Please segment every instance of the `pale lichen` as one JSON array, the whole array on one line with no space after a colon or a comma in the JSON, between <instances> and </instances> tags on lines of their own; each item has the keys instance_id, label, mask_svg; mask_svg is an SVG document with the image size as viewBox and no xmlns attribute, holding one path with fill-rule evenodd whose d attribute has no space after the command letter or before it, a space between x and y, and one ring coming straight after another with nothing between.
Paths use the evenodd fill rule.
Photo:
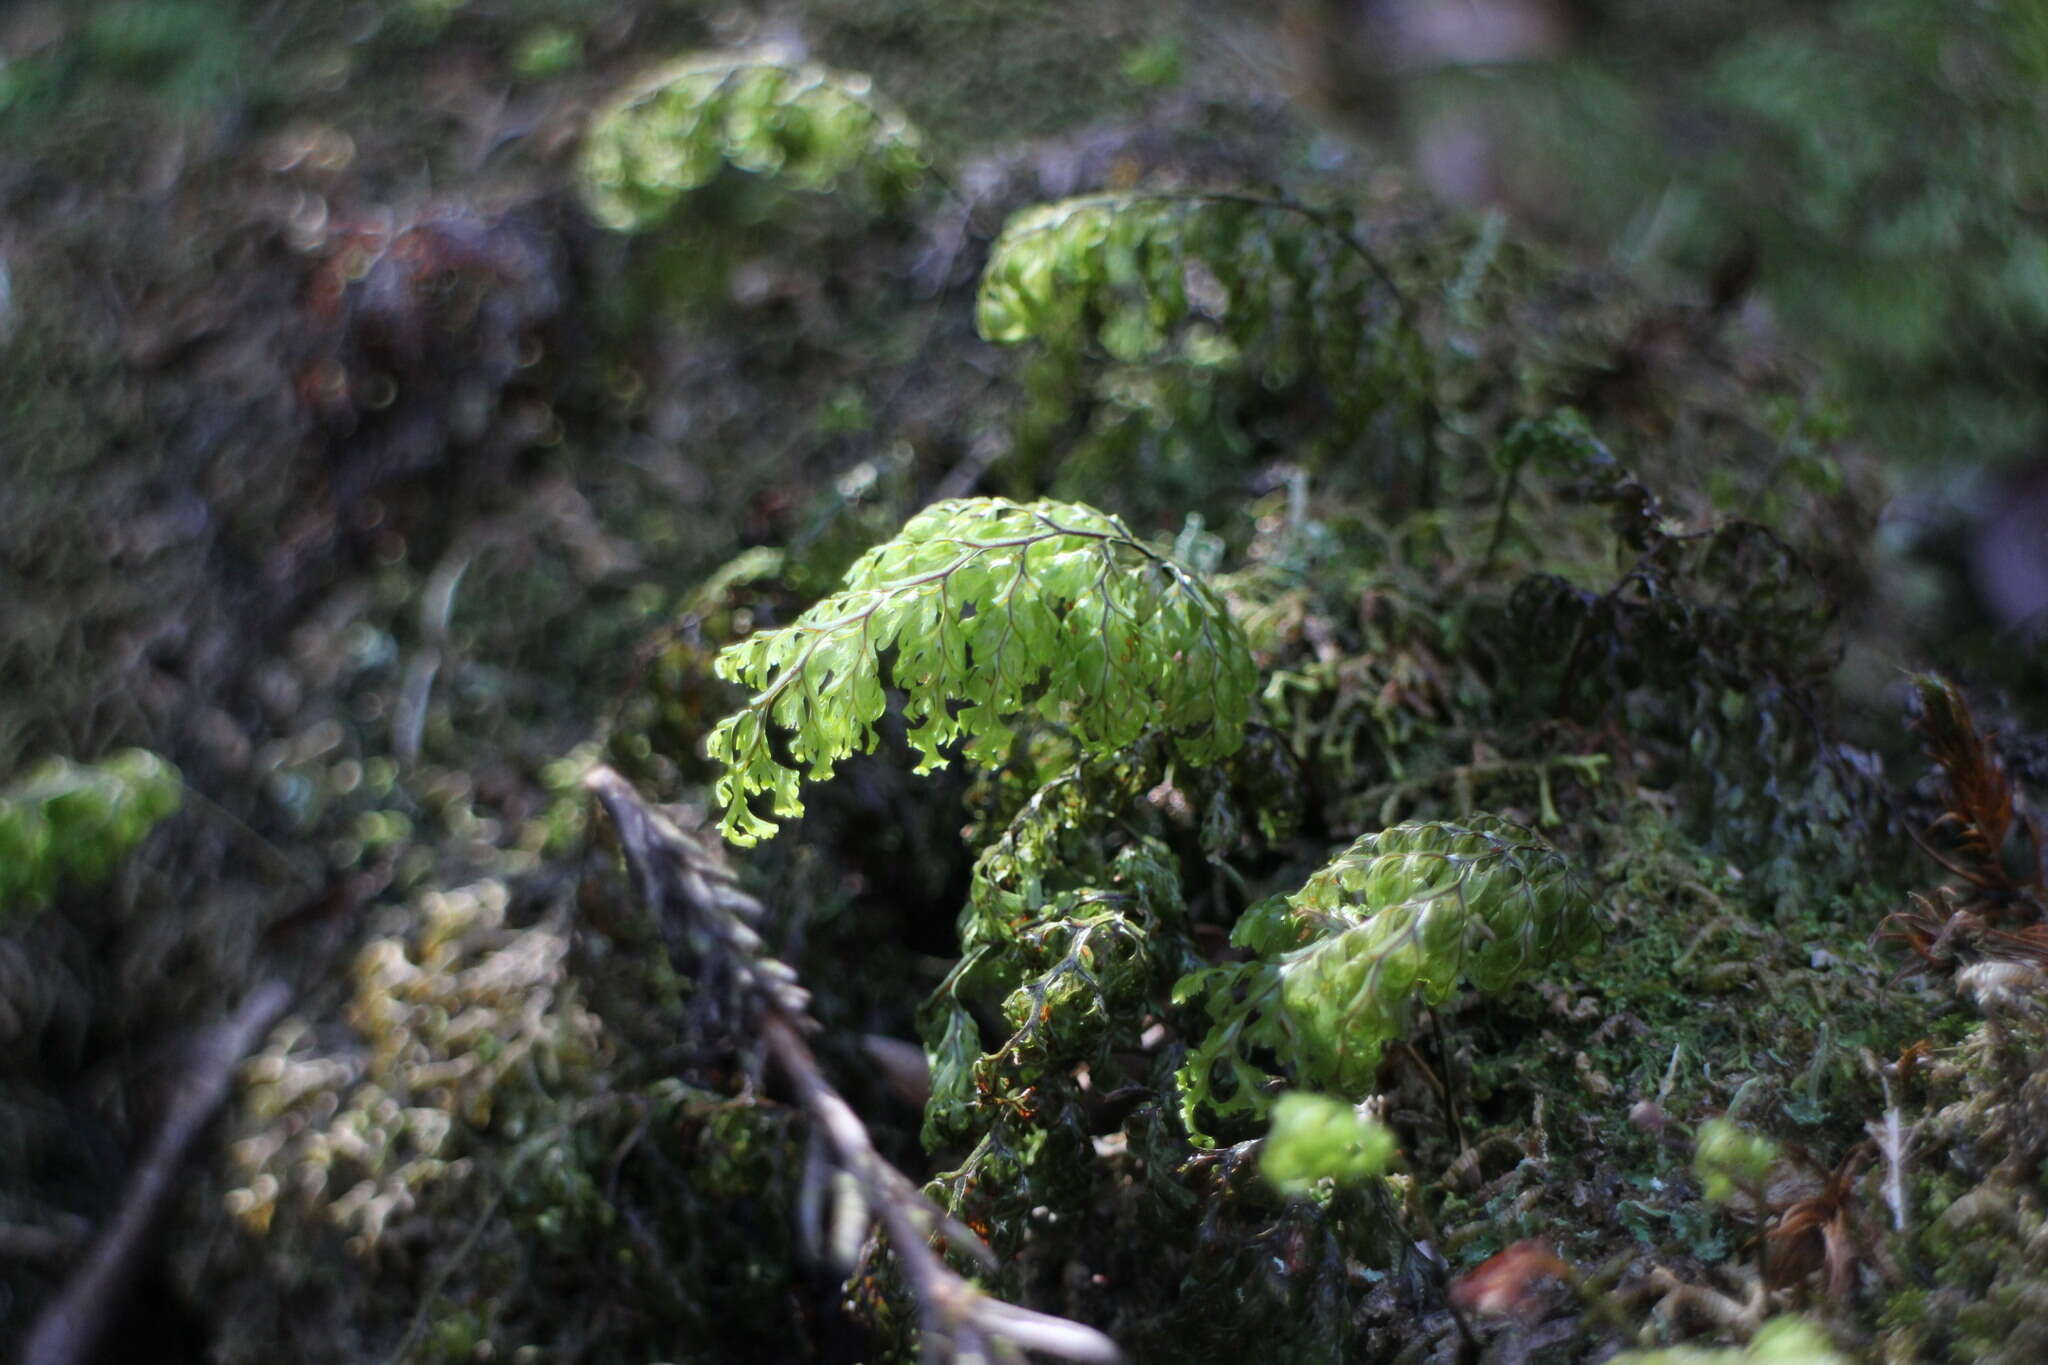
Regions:
<instances>
[{"instance_id":1,"label":"pale lichen","mask_svg":"<svg viewBox=\"0 0 2048 1365\"><path fill-rule=\"evenodd\" d=\"M451 1186L473 1174L468 1139L495 1126L518 1130L531 1099L547 1100L608 1057L601 1022L581 1005L564 972L570 941L558 923L514 929L505 924L508 894L502 881L488 880L452 891L427 893L409 908L404 925L364 943L352 967L353 993L343 1014L355 1037L336 1047L323 1047L306 1021L288 1018L244 1069L243 1132L228 1151L241 1182L226 1195L228 1209L251 1234L269 1234L284 1207L342 1230L352 1253L371 1255L432 1188Z\"/></svg>"}]
</instances>

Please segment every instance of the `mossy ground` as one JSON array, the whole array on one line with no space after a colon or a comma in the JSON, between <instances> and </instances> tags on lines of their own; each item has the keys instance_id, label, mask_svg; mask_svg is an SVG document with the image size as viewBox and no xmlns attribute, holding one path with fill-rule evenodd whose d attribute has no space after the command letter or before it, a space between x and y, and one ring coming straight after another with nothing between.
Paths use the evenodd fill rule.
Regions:
<instances>
[{"instance_id":1,"label":"mossy ground","mask_svg":"<svg viewBox=\"0 0 2048 1365\"><path fill-rule=\"evenodd\" d=\"M1894 698L1844 693L1833 671L1845 618L1870 658L1925 663L1881 605L1890 567L1870 547L1881 481L1813 376L1770 335L1421 203L1399 171L1339 150L1158 13L1105 9L1081 54L1068 7L817 4L801 16L814 56L874 76L928 131L955 183L890 213L724 175L654 239L608 236L576 207L571 155L585 115L625 73L685 50L775 36L772 16L648 3L107 4L27 8L1 33L1 412L11 459L0 509L0 770L140 743L178 763L193 797L104 891L77 893L0 937L11 1035L0 1081L0 1220L63 1231L102 1222L153 1118L159 1051L262 975L285 974L301 993L162 1234L133 1337L189 1359L865 1359L909 1330L885 1260L847 1286L796 1235L800 1126L641 921L574 781L601 754L695 821L706 806L701 737L733 701L709 670L717 646L792 616L935 491L1081 496L1212 556L1268 678L1252 749L1220 775L1132 769L1089 796L1122 823L1075 833L1077 866L1170 865L1192 953L1212 953L1247 900L1288 889L1361 830L1483 807L1540 827L1592 880L1604 943L1528 991L1453 1001L1381 1073L1411 1187L1288 1204L1260 1184L1248 1152L1195 1153L1173 1115L1173 1051L1193 1026L1147 977L1109 1063L1061 1068L1109 1033L1055 1033L1027 1062L1066 1128L971 1191L1012 1259L1004 1286L1109 1328L1141 1359L1452 1355L1431 1255L1455 1275L1517 1240L1543 1238L1584 1275L1584 1294L1486 1332L1499 1358L1573 1359L1717 1330L1652 1286L1655 1270L1743 1297L1752 1228L1698 1195L1688 1131L1724 1113L1834 1166L1894 1104L1928 1121L1906 1164L1908 1231L1860 1258L1846 1297L1805 1278L1776 1291L1855 1349L1892 1359L2027 1357L2043 1327L2039 1163L2008 1158L2039 1107L2032 1005L1960 1003L1876 933L1937 871L1912 848L1934 816ZM972 280L1006 212L1081 189L1281 182L1347 202L1407 298L1432 366L1359 450L1296 459L1345 375L1217 398L1231 437L1176 445L1146 425L1176 374L1020 359L973 336ZM816 991L825 1062L904 1168L935 1175L969 1153L921 1148L919 1107L877 1076L864 1036L907 1039L956 958L974 851L1069 757L1051 740L976 781L910 779L900 734L817 794L803 827L747 861L779 950ZM1568 406L1612 462L1497 465L1509 431ZM17 1263L0 1335L20 1332L67 1267L64 1254ZM468 895L502 915L449 934L447 898ZM1925 1038L1935 1058L1915 1080L1880 1069ZM315 1137L351 1187L312 1188ZM275 1104L268 1071L321 1073ZM1018 1077L994 1067L974 1127ZM1001 993L965 1001L995 1039ZM1705 534L1739 517L1771 535Z\"/></svg>"}]
</instances>

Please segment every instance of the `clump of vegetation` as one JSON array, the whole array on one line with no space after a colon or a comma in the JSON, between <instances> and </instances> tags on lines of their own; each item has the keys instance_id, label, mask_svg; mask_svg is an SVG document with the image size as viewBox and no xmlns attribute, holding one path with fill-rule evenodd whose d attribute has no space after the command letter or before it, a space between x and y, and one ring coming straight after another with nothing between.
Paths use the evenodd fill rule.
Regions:
<instances>
[{"instance_id":1,"label":"clump of vegetation","mask_svg":"<svg viewBox=\"0 0 2048 1365\"><path fill-rule=\"evenodd\" d=\"M1926 1113L1912 1133L1912 1166L1905 1167L1900 1150L1907 1139L1894 1126L1882 1131L1897 1255L1914 1278L1897 1283L1882 1319L1891 1339L1920 1359L2018 1361L2048 1345L2048 1327L2038 1309L2038 1287L2048 1270L2042 1254L2043 1074L2039 1065L2048 1036L2041 995L2048 982L2048 868L2032 804L2009 770L1997 736L1980 728L1963 693L1944 679L1922 676L1914 680L1920 737L1933 764L1936 810L1921 840L1949 880L1888 918L1885 933L1909 950L1918 969L1945 982L1976 1022L1955 1046L1940 1048L1929 1038L1902 1055L1896 1069L1900 1086L1923 1092Z\"/></svg>"},{"instance_id":2,"label":"clump of vegetation","mask_svg":"<svg viewBox=\"0 0 2048 1365\"><path fill-rule=\"evenodd\" d=\"M1264 433L1221 461L1190 460L1213 492L1276 465L1275 395L1328 446L1294 443L1272 494L1186 526L1173 551L1186 567L1242 561L1176 616L1145 600L1126 611L1107 689L1067 691L1107 617L1083 608L1125 581L1142 596L1169 561L1113 522L1071 505L941 503L857 563L837 595L725 652L720 668L756 693L712 738L726 829L748 844L772 831L744 802L768 791L781 817L799 815L798 781L886 741L891 680L907 693L908 743L923 770L966 742L977 857L960 923L961 957L923 1012L932 1083L923 1138L958 1162L934 1183L955 1214L1006 1254L1002 1291L1030 1301L1084 1273L1119 1290L1061 1299L1136 1348L1218 1356L1277 1341L1312 1359L1383 1339L1370 1309L1342 1307L1353 1274L1403 1275L1406 1221L1445 1221L1461 1257L1544 1227L1562 1166L1610 1180L1633 1158L1671 1183L1649 1209L1695 1258L1727 1256L1653 1143L1585 1141L1620 1120L1628 1093L1710 1113L1758 1094L1702 1075L1675 1090L1680 1058L1704 1056L1740 1012L1714 998L1747 963L1708 963L1705 1006L1672 989L1709 940L1615 905L1658 906L1709 878L1728 934L1794 938L1773 907L1794 896L1814 926L1863 913L1881 802L1871 767L1832 735L1823 703L1831 648L1824 590L1792 544L1715 506L1728 490L1664 465L1635 407L1563 408L1571 371L1532 369L1506 404L1439 340L1488 317L1504 252L1496 238L1442 248L1372 241L1305 203L1226 193L1087 198L1014 217L981 276L977 324L990 340L1029 346L1011 454L991 472L1020 489L1106 486L1080 451L1142 409L1174 440L1206 429L1176 403ZM1241 1139L1286 1082L1405 1106L1406 1183L1343 1182L1328 1202L1285 1206L1247 1175L1243 1148L1204 1148L1209 1108ZM1243 710L1242 743L1215 744L1200 690L1156 692L1180 670L1209 678L1213 631L1236 621L1265 678ZM1906 1023L1849 981L1799 1025L1820 1049L1894 1045ZM1523 1044L1531 996L1505 991L1590 943L1597 921L1616 945ZM1825 1124L1834 1071L1820 1061L1775 1091L1804 1122ZM1640 1214L1617 1208L1573 1233L1583 1254L1649 1234ZM1241 1311L1192 1319L1166 1285L1234 1283ZM1743 458L1812 460L1810 431L1783 423L1777 451L1729 446ZM1034 553L1113 526L1136 577L1104 574L1108 543ZM1642 1047L1649 1016L1685 1030L1677 1054ZM1368 444L1391 462L1375 487L1344 456ZM1505 1120L1512 1095L1540 1097L1533 1125ZM1068 443L1057 472L1034 463L1038 440ZM1318 874L1334 830L1356 843ZM1806 971L1789 941L1768 970ZM1222 941L1252 961L1214 966ZM1113 1249L1148 1245L1143 1265Z\"/></svg>"},{"instance_id":3,"label":"clump of vegetation","mask_svg":"<svg viewBox=\"0 0 2048 1365\"><path fill-rule=\"evenodd\" d=\"M664 68L623 93L597 117L582 144L579 166L586 202L599 222L618 231L643 231L667 218L684 195L703 186L726 167L770 177L792 188L821 191L852 175L885 202L898 201L918 185L926 160L916 130L862 77L764 53L700 55Z\"/></svg>"},{"instance_id":4,"label":"clump of vegetation","mask_svg":"<svg viewBox=\"0 0 2048 1365\"><path fill-rule=\"evenodd\" d=\"M252 1233L269 1234L282 1200L301 1217L316 1215L345 1233L350 1251L367 1257L445 1182L459 1181L470 1171L469 1132L538 1130L552 1107L587 1086L576 1078L603 1069L605 1049L600 1022L579 1003L565 973L566 938L545 924L513 932L503 924L508 895L502 883L488 882L425 896L412 935L374 938L359 950L347 1018L356 1046L327 1053L318 1048L304 1019L286 1020L245 1070L249 1132L230 1149L243 1183L226 1196L230 1210Z\"/></svg>"},{"instance_id":5,"label":"clump of vegetation","mask_svg":"<svg viewBox=\"0 0 2048 1365\"><path fill-rule=\"evenodd\" d=\"M178 773L154 754L130 749L91 765L49 758L0 792L0 918L29 913L46 905L61 883L89 887L104 880L120 860L158 822L178 810L184 791Z\"/></svg>"},{"instance_id":6,"label":"clump of vegetation","mask_svg":"<svg viewBox=\"0 0 2048 1365\"><path fill-rule=\"evenodd\" d=\"M1052 623L1100 624L1075 604L1118 581L1016 551L1065 527L1079 509L940 504L856 566L841 594L727 654L757 695L712 740L729 828L746 842L770 831L733 816L735 796L778 789L779 814L797 814L796 781L874 742L888 703L879 668L891 644L923 767L946 756L932 741L964 738L981 773L972 798L983 843L961 919L962 957L925 1010L932 1087L925 1141L964 1154L937 1182L956 1214L1007 1252L1004 1290L1028 1298L1136 1236L1150 1239L1158 1266L1098 1273L1127 1291L1102 1305L1129 1339L1225 1353L1281 1338L1309 1358L1342 1351L1374 1329L1337 1309L1348 1266L1395 1270L1403 1218L1431 1216L1369 1181L1284 1217L1291 1235L1328 1249L1314 1271L1262 1280L1241 1313L1194 1322L1133 1288L1238 1265L1206 1238L1274 1216L1270 1189L1234 1182L1235 1157L1204 1163L1206 1108L1240 1126L1286 1081L1364 1098L1419 1066L1445 1126L1414 1132L1410 1168L1425 1189L1484 1128L1488 1088L1532 1058L1483 1056L1472 994L1495 995L1588 944L1620 863L1582 890L1563 856L1519 822L1473 813L1480 790L1537 799L1532 814L1590 852L1646 821L1689 850L1688 828L1749 864L1758 891L1846 886L1876 824L1866 773L1839 756L1788 799L1790 773L1835 743L1813 709L1828 652L1825 605L1795 552L1757 525L1715 522L1710 500L1683 526L1605 443L1639 434L1559 410L1477 439L1469 417L1444 407L1465 377L1437 355L1373 410L1438 449L1428 481L1407 470L1378 497L1312 462L1293 476L1322 490L1312 514L1297 490L1267 502L1259 526L1227 525L1219 541L1192 523L1177 548L1211 564L1234 541L1248 563L1218 585L1269 677L1241 747L1194 755L1167 738L1182 721L1172 699L1139 705L1105 690L1130 727L1114 733L1058 692L1059 656L1094 648L1095 630L1020 629L1008 600L1054 584ZM1163 394L1208 382L1181 362L1202 341L1190 299L1229 317L1239 258L1191 251L1189 229L1213 209L1238 233L1254 217L1304 272L1321 242L1391 300L1376 325L1400 338L1427 338L1438 280L1385 278L1316 211L1136 195L1068 205L1014 220L982 279L979 322L994 340L1046 339L1074 374L1145 365ZM1130 612L1132 680L1203 662L1173 618ZM1579 1020L1685 1008L1651 970L1602 984ZM1427 1038L1475 1080L1426 1066L1412 1044L1425 1006L1463 1005L1465 1041L1434 1021ZM1315 857L1312 831L1355 820L1365 833L1290 897ZM1004 590L945 593L949 575L999 549L1015 553L989 572ZM1617 1087L1579 1050L1566 1073L1571 1089L1612 1106ZM1505 750L1462 763L1435 747L1446 730ZM1531 727L1584 726L1577 748L1528 749ZM1014 519L1006 537L944 530L970 514ZM1542 542L1517 527L1533 501L1565 532ZM1205 925L1253 961L1208 967ZM1618 548L1635 566L1610 586L1588 573ZM1750 725L1765 737L1757 762L1687 763L1754 746ZM1048 652L1021 673L1003 660L1019 638ZM1477 566L1437 584L1408 575L1429 562ZM1626 1082L1638 1086L1668 1066L1636 1052ZM1593 782L1609 766L1629 774L1620 793L1602 800ZM1374 331L1374 314L1351 307L1329 325ZM919 606L914 631L897 625L894 602L907 592ZM1546 1149L1566 1139L1552 1118L1526 1141ZM1400 804L1443 815L1403 825L1387 817ZM1873 1001L1858 1001L1862 1029L1886 1031ZM1624 940L1669 930L1608 920ZM1227 346L1210 358L1228 376L1240 353ZM889 615L872 647L864 634L879 608ZM766 720L791 731L784 760ZM1311 335L1313 312L1286 325Z\"/></svg>"},{"instance_id":7,"label":"clump of vegetation","mask_svg":"<svg viewBox=\"0 0 2048 1365\"><path fill-rule=\"evenodd\" d=\"M190 252L241 293L146 291L178 324L123 351L26 285L13 359L63 352L81 367L45 399L18 364L0 395L36 439L32 513L62 554L8 559L39 596L0 667L82 661L7 734L151 743L214 800L103 906L13 920L0 941L0 990L36 1045L0 1093L0 1145L38 1172L3 1217L50 1235L106 1216L56 1153L122 1150L146 1105L82 1117L37 1069L121 1073L120 1030L266 974L298 982L294 1019L248 1066L226 1164L194 1175L165 1293L206 1307L212 1359L928 1359L1003 1343L1177 1361L1699 1352L1827 1360L1833 1347L1980 1354L2031 1340L2032 1204L2031 1092L2039 871L2028 872L2028 761L2001 767L1955 691L1921 687L1926 727L1959 794L1925 836L1955 881L1925 889L1896 761L1844 736L1833 604L1862 591L1873 490L1805 369L1707 307L1674 304L1532 245L1503 220L1450 216L1272 113L1219 98L1202 50L1150 40L1121 55L1130 121L943 166L960 123L917 131L851 67L899 68L927 30L1024 33L1035 19L821 7L816 62L761 49L743 21L630 2L605 18L405 0L323 40L342 86L458 44L443 122L393 132L333 90L288 128L253 94L263 170L212 164L167 204L262 177L287 221ZM207 630L151 632L151 603L47 609L97 568L88 475L125 440L151 509L114 548L208 610ZM10 68L47 105L91 27ZM393 164L433 169L435 202L387 213ZM235 630L217 577L260 599L262 626ZM1936 1169L1904 1137L1922 1104L1947 1159ZM68 1264L57 1250L23 1281L26 1313ZM95 428L89 393L111 375L125 396ZM210 329L203 299L270 330ZM1747 1163L1714 1157L1727 1131L1754 1136ZM937 78L904 106L943 112ZM59 1009L21 983L70 983Z\"/></svg>"}]
</instances>

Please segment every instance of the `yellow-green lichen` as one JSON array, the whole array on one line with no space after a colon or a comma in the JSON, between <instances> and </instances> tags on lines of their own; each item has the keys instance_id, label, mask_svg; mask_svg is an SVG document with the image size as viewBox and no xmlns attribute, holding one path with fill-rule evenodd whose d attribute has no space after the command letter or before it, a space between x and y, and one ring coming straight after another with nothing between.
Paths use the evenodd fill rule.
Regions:
<instances>
[{"instance_id":1,"label":"yellow-green lichen","mask_svg":"<svg viewBox=\"0 0 2048 1365\"><path fill-rule=\"evenodd\" d=\"M429 893L412 906L403 927L365 943L352 966L353 993L343 1015L355 1036L343 1045L323 1048L305 1020L287 1019L244 1069L243 1133L229 1149L241 1183L226 1196L229 1209L250 1233L268 1233L283 1206L317 1217L346 1234L350 1251L369 1255L430 1188L461 1181L471 1173L470 1138L496 1127L516 1134L527 1122L526 1110L580 1084L574 1075L602 1063L608 1048L599 1020L582 1007L564 973L569 940L556 924L513 929L505 924L508 893L503 883L489 880L455 890Z\"/></svg>"}]
</instances>

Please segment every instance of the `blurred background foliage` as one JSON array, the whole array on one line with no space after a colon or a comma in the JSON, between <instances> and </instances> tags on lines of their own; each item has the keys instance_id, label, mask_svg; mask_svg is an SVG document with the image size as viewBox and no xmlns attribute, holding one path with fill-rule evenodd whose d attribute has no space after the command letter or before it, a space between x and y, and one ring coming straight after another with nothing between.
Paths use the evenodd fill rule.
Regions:
<instances>
[{"instance_id":1,"label":"blurred background foliage","mask_svg":"<svg viewBox=\"0 0 2048 1365\"><path fill-rule=\"evenodd\" d=\"M1504 208L1517 221L1732 310L1818 359L1846 428L1888 464L1897 492L1893 535L1949 558L1960 548L1995 627L2038 641L2048 592L2043 572L2043 363L2048 360L2048 221L2042 214L2048 135L2039 100L2048 72L2048 18L2032 4L1923 5L1901 0L1775 5L1666 4L1663 0L1481 0L1473 5L1297 0L1283 20L1281 65L1309 104L1366 137L1404 146L1426 182L1456 203ZM1941 641L1946 654L1984 648L1984 631L1952 630ZM1905 595L1947 592L1921 578Z\"/></svg>"},{"instance_id":2,"label":"blurred background foliage","mask_svg":"<svg viewBox=\"0 0 2048 1365\"><path fill-rule=\"evenodd\" d=\"M1466 1011L1449 1032L1472 1130L1440 1130L1426 1064L1390 1087L1411 1170L1447 1175L1435 1210L1457 1265L1555 1228L1568 1255L1722 1266L1739 1236L1687 1198L1684 1142L1617 1120L1639 1093L1681 1122L1744 1105L1818 1148L1857 1140L1879 1097L1856 1054L1964 1032L1932 990L1899 988L1867 937L1910 884L1905 831L1939 814L1898 718L1899 667L1939 663L1981 689L2020 783L2048 781L2038 616L2048 598L2041 355L2048 322L2047 24L2036 5L1515 0L1051 5L1033 0L838 0L717 6L671 0L22 0L0 12L0 810L135 745L152 753L149 788L74 868L5 873L50 907L0 925L0 1224L49 1232L0 1276L0 1341L19 1332L102 1222L165 1102L167 1046L266 974L300 989L227 1122L227 1157L198 1164L116 1344L174 1359L653 1359L693 1341L735 1360L861 1358L906 1330L886 1263L849 1284L809 1262L790 1228L801 1137L732 1041L679 1028L694 996L632 908L576 784L601 756L691 820L704 806L703 736L735 700L709 669L719 645L791 619L929 499L978 492L1092 499L1220 577L1266 668L1261 727L1228 771L1175 774L1142 750L1075 779L1050 829L1021 815L1075 754L1045 733L976 777L913 784L898 730L746 868L781 916L772 945L817 988L826 1062L906 1170L958 1161L952 1192L1015 1253L1004 1288L1107 1324L1149 1359L1403 1347L1428 1267L1385 1255L1391 1209L1353 1189L1318 1209L1280 1201L1243 1159L1189 1160L1167 1103L1161 984L1219 945L1251 890L1285 890L1355 833L1486 804L1545 827L1595 878L1612 950L1569 990ZM1909 1295L1873 1291L1841 1324L1961 1358L2030 1319L2001 1294L2039 1255L2011 1228ZM649 77L685 57L742 71L708 154L620 212L602 150ZM991 322L981 275L1017 211L1071 199L1122 206L1067 257L1031 326ZM1143 878L1146 937L1104 993L1075 987L1080 915L1010 943L986 908L1040 884L1077 906L1118 878ZM1974 1165L2015 1064L1983 1039L1934 1072L1954 1167L1924 1194L1994 1207L2019 1197ZM882 1065L955 966L971 942L1003 947L931 1017L933 1076ZM1047 1000L1071 1008L1025 1046L981 1055L974 1031ZM1068 1273L1103 1246L1101 1284Z\"/></svg>"},{"instance_id":3,"label":"blurred background foliage","mask_svg":"<svg viewBox=\"0 0 2048 1365\"><path fill-rule=\"evenodd\" d=\"M1961 448L1988 462L2012 460L2035 443L2048 244L2041 216L2044 137L2037 96L2048 71L2048 28L2038 7L2021 4L1930 6L1884 0L1782 6L1505 0L1467 6L1303 2L1292 16L1307 78L1317 96L1355 124L1407 134L1438 188L1469 201L1507 203L1521 216L1577 236L1638 267L1706 281L1717 272L1753 272L1781 323L1821 356L1870 437L1896 458L1953 462ZM1314 60L1305 51L1311 33L1335 40ZM1361 108L1360 90L1388 92L1379 108Z\"/></svg>"}]
</instances>

